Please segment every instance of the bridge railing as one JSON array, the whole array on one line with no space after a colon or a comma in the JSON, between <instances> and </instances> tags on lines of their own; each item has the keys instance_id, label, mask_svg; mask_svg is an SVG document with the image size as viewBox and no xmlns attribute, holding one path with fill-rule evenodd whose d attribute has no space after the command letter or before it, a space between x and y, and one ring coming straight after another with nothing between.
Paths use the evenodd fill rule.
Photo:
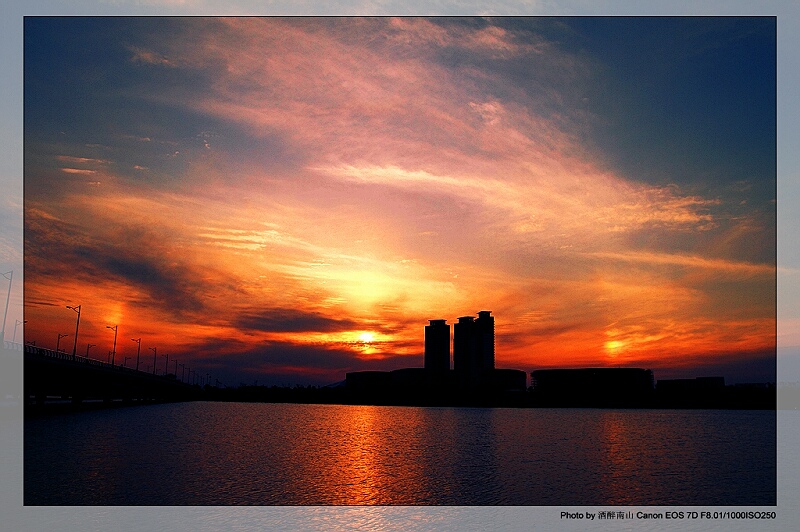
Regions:
<instances>
[{"instance_id":1,"label":"bridge railing","mask_svg":"<svg viewBox=\"0 0 800 532\"><path fill-rule=\"evenodd\" d=\"M81 363L96 367L101 367L111 369L118 371L128 372L142 374L150 374L136 369L104 362L79 355L74 355L61 351L57 351L50 349L28 344L23 347L26 354L36 355L56 359L64 360Z\"/></svg>"},{"instance_id":2,"label":"bridge railing","mask_svg":"<svg viewBox=\"0 0 800 532\"><path fill-rule=\"evenodd\" d=\"M20 351L20 353L23 349L23 344L18 343L10 341L4 341L3 343L3 347L8 351Z\"/></svg>"}]
</instances>

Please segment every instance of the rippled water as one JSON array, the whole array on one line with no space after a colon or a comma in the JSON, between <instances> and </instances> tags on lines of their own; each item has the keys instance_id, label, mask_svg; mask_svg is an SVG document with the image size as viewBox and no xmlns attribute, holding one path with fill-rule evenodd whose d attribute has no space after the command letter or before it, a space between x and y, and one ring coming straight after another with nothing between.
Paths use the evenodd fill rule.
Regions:
<instances>
[{"instance_id":1,"label":"rippled water","mask_svg":"<svg viewBox=\"0 0 800 532\"><path fill-rule=\"evenodd\" d=\"M197 402L123 408L28 420L24 427L24 504L29 505L586 505L615 504L654 505L773 505L776 501L775 412L739 411L430 408Z\"/></svg>"}]
</instances>

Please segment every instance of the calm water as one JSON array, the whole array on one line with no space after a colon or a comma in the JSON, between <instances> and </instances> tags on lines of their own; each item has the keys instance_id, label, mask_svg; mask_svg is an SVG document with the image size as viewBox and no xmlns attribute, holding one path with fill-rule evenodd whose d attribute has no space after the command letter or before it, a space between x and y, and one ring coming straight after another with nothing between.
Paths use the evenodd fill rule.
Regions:
<instances>
[{"instance_id":1,"label":"calm water","mask_svg":"<svg viewBox=\"0 0 800 532\"><path fill-rule=\"evenodd\" d=\"M767 411L695 411L673 410L622 411L567 409L488 409L225 403L184 403L115 409L28 420L24 427L24 504L29 505L464 505L774 505L776 500L776 415Z\"/></svg>"}]
</instances>

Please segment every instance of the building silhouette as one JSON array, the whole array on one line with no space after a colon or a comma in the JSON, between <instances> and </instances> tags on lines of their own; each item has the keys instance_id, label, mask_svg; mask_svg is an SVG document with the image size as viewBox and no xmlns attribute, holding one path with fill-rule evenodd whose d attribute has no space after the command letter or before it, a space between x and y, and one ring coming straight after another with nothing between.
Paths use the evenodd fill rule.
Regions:
<instances>
[{"instance_id":1,"label":"building silhouette","mask_svg":"<svg viewBox=\"0 0 800 532\"><path fill-rule=\"evenodd\" d=\"M494 318L489 311L480 311L475 322L476 330L476 342L478 343L479 363L480 370L490 370L495 368L495 343Z\"/></svg>"},{"instance_id":2,"label":"building silhouette","mask_svg":"<svg viewBox=\"0 0 800 532\"><path fill-rule=\"evenodd\" d=\"M443 319L430 320L430 325L425 326L424 331L424 366L425 370L439 372L447 372L450 368L450 325Z\"/></svg>"},{"instance_id":3,"label":"building silhouette","mask_svg":"<svg viewBox=\"0 0 800 532\"><path fill-rule=\"evenodd\" d=\"M495 351L494 318L489 311L479 311L477 320L472 316L465 316L458 318L458 323L454 324L453 351L454 368L459 384L463 388L474 388L479 387L485 383L487 379L486 374L494 370L495 362Z\"/></svg>"},{"instance_id":4,"label":"building silhouette","mask_svg":"<svg viewBox=\"0 0 800 532\"><path fill-rule=\"evenodd\" d=\"M474 316L458 317L458 321L453 328L453 365L454 371L460 375L464 375L471 374L477 366L477 354L476 349Z\"/></svg>"}]
</instances>

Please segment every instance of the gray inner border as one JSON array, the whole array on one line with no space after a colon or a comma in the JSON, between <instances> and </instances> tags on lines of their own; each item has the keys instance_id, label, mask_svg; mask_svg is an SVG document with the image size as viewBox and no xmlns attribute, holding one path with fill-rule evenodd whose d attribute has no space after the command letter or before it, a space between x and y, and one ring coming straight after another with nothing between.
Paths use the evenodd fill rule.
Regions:
<instances>
[{"instance_id":1,"label":"gray inner border","mask_svg":"<svg viewBox=\"0 0 800 532\"><path fill-rule=\"evenodd\" d=\"M22 181L22 17L37 15L509 15L751 15L778 16L778 319L789 309L800 307L798 284L800 253L796 231L800 224L800 160L800 113L793 98L800 83L800 9L790 0L761 1L731 0L726 1L584 0L494 0L486 3L473 0L436 0L405 2L394 0L273 0L269 3L257 0L76 0L68 4L59 0L30 0L0 7L0 56L6 75L0 77L1 148L0 187L11 201L0 202L1 218L21 217ZM633 530L790 530L800 521L800 399L800 346L782 345L779 325L778 363L779 399L778 424L778 508L753 508L777 512L776 520L660 521L588 522L560 520L561 510L598 512L610 508L524 507L309 507L253 508L201 507L22 507L22 405L0 404L0 530L18 531L169 530L457 530L617 530L621 528ZM749 508L691 507L674 510L743 511ZM22 254L21 220L18 233L12 240ZM22 264L12 266L20 280ZM10 369L0 360L0 371ZM787 316L793 318L797 329L796 311ZM674 508L658 507L662 512Z\"/></svg>"}]
</instances>

